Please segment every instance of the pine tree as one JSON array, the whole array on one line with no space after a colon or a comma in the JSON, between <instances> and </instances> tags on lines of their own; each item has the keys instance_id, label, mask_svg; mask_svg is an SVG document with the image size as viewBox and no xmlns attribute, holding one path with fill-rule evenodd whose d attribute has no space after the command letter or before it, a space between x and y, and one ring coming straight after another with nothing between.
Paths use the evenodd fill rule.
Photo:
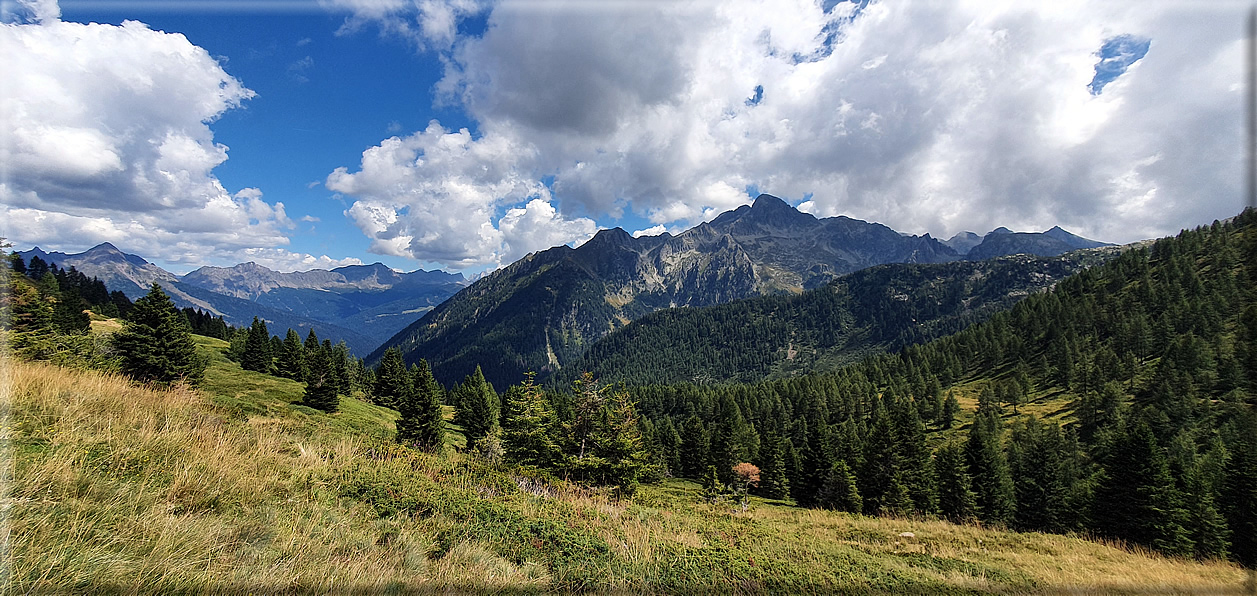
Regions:
<instances>
[{"instance_id":1,"label":"pine tree","mask_svg":"<svg viewBox=\"0 0 1257 596\"><path fill-rule=\"evenodd\" d=\"M398 441L428 451L436 452L443 449L445 441L445 424L441 397L442 389L433 377L426 361L421 359L416 365L412 365L408 375L409 387L397 404L400 416L396 424Z\"/></svg>"},{"instance_id":2,"label":"pine tree","mask_svg":"<svg viewBox=\"0 0 1257 596\"><path fill-rule=\"evenodd\" d=\"M413 383L411 377L406 368L400 348L396 347L390 347L385 351L375 372L374 396L377 404L382 406L400 410L403 402L410 399L413 388Z\"/></svg>"},{"instance_id":3,"label":"pine tree","mask_svg":"<svg viewBox=\"0 0 1257 596\"><path fill-rule=\"evenodd\" d=\"M682 441L680 435L670 417L665 417L657 427L656 432L657 439L666 468L666 476L677 476L681 474L682 466L680 452Z\"/></svg>"},{"instance_id":4,"label":"pine tree","mask_svg":"<svg viewBox=\"0 0 1257 596\"><path fill-rule=\"evenodd\" d=\"M608 463L608 471L601 482L616 486L617 493L621 496L630 496L635 493L640 478L648 467L649 455L645 450L635 407L627 391L612 391L607 401L607 413L605 426L595 438L598 455Z\"/></svg>"},{"instance_id":5,"label":"pine tree","mask_svg":"<svg viewBox=\"0 0 1257 596\"><path fill-rule=\"evenodd\" d=\"M1212 558L1223 559L1227 557L1231 534L1225 517L1219 512L1213 490L1199 464L1188 471L1184 484L1184 491L1186 515L1186 526L1189 531L1189 537L1194 545L1194 552L1197 558L1206 559Z\"/></svg>"},{"instance_id":6,"label":"pine tree","mask_svg":"<svg viewBox=\"0 0 1257 596\"><path fill-rule=\"evenodd\" d=\"M937 505L932 464L931 452L926 443L925 429L916 409L903 400L896 400L892 414L895 444L897 459L900 463L900 473L912 500L912 507L918 512L926 514L934 512Z\"/></svg>"},{"instance_id":7,"label":"pine tree","mask_svg":"<svg viewBox=\"0 0 1257 596\"><path fill-rule=\"evenodd\" d=\"M475 443L487 435L494 427L498 426L498 399L495 392L485 379L479 365L474 372L453 390L452 400L455 406L454 423L462 427L469 448L474 448Z\"/></svg>"},{"instance_id":8,"label":"pine tree","mask_svg":"<svg viewBox=\"0 0 1257 596\"><path fill-rule=\"evenodd\" d=\"M272 359L270 351L270 335L264 321L255 316L252 321L245 343L244 350L241 356L241 367L245 370L268 373L271 367Z\"/></svg>"},{"instance_id":9,"label":"pine tree","mask_svg":"<svg viewBox=\"0 0 1257 596\"><path fill-rule=\"evenodd\" d=\"M28 283L13 283L8 297L11 302L11 321L12 329L17 332L45 332L53 328L53 303L32 285Z\"/></svg>"},{"instance_id":10,"label":"pine tree","mask_svg":"<svg viewBox=\"0 0 1257 596\"><path fill-rule=\"evenodd\" d=\"M309 369L303 399L303 405L330 413L339 411L339 397L336 392L336 387L332 369L330 341L325 340L323 344L312 352L307 351Z\"/></svg>"},{"instance_id":11,"label":"pine tree","mask_svg":"<svg viewBox=\"0 0 1257 596\"><path fill-rule=\"evenodd\" d=\"M154 283L148 294L136 301L122 329L113 335L113 345L121 357L121 368L124 373L138 381L170 384L181 381L194 385L199 383L203 377L207 362L197 355L190 331L174 305L158 284Z\"/></svg>"},{"instance_id":12,"label":"pine tree","mask_svg":"<svg viewBox=\"0 0 1257 596\"><path fill-rule=\"evenodd\" d=\"M300 381L305 378L304 347L297 332L289 328L276 361L276 375L282 377Z\"/></svg>"}]
</instances>

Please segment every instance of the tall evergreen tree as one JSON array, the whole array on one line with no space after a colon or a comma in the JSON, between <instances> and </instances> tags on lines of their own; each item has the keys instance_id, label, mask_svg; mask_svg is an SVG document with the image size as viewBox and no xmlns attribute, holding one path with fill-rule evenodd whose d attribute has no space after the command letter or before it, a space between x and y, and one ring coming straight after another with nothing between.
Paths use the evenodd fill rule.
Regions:
<instances>
[{"instance_id":1,"label":"tall evergreen tree","mask_svg":"<svg viewBox=\"0 0 1257 596\"><path fill-rule=\"evenodd\" d=\"M884 399L874 405L868 438L865 443L864 458L864 468L860 476L860 493L863 498L865 514L876 515L891 510L890 501L896 497L896 491L907 487L895 486L896 478L900 475L902 464L895 440L893 424Z\"/></svg>"},{"instance_id":2,"label":"tall evergreen tree","mask_svg":"<svg viewBox=\"0 0 1257 596\"><path fill-rule=\"evenodd\" d=\"M245 370L267 373L271 370L272 358L270 347L270 335L264 321L255 316L249 329L241 359L241 367Z\"/></svg>"},{"instance_id":3,"label":"tall evergreen tree","mask_svg":"<svg viewBox=\"0 0 1257 596\"><path fill-rule=\"evenodd\" d=\"M1103 507L1103 513L1096 516L1097 529L1105 534L1147 546L1172 555L1190 555L1194 549L1186 527L1186 514L1165 457L1148 424L1141 420L1121 423L1113 445L1104 463L1104 475L1097 489L1096 502Z\"/></svg>"},{"instance_id":4,"label":"tall evergreen tree","mask_svg":"<svg viewBox=\"0 0 1257 596\"><path fill-rule=\"evenodd\" d=\"M1012 480L1008 469L1006 457L1001 446L1001 436L1002 423L993 409L989 408L984 411L980 404L979 413L971 427L965 450L966 462L976 495L977 512L979 519L986 523L1001 524L1009 522L1013 517L1015 504Z\"/></svg>"},{"instance_id":5,"label":"tall evergreen tree","mask_svg":"<svg viewBox=\"0 0 1257 596\"><path fill-rule=\"evenodd\" d=\"M398 441L415 446L423 450L436 452L443 449L445 441L445 424L441 397L442 389L433 377L426 361L421 358L416 365L412 365L408 377L410 387L399 400L398 405L400 416L396 424Z\"/></svg>"},{"instance_id":6,"label":"tall evergreen tree","mask_svg":"<svg viewBox=\"0 0 1257 596\"><path fill-rule=\"evenodd\" d=\"M312 352L307 351L309 366L303 400L304 405L330 413L339 411L339 401L332 369L331 356L332 349L329 341L325 340L323 344Z\"/></svg>"},{"instance_id":7,"label":"tall evergreen tree","mask_svg":"<svg viewBox=\"0 0 1257 596\"><path fill-rule=\"evenodd\" d=\"M956 523L962 523L976 518L976 495L972 488L972 480L968 472L963 448L960 444L950 443L939 447L936 451L934 465L937 476L940 514Z\"/></svg>"},{"instance_id":8,"label":"tall evergreen tree","mask_svg":"<svg viewBox=\"0 0 1257 596\"><path fill-rule=\"evenodd\" d=\"M860 513L863 507L862 499L859 493L855 475L843 460L837 460L826 474L824 483L818 493L816 500L816 505L822 508L854 513Z\"/></svg>"},{"instance_id":9,"label":"tall evergreen tree","mask_svg":"<svg viewBox=\"0 0 1257 596\"><path fill-rule=\"evenodd\" d=\"M786 499L789 495L789 484L787 476L786 464L785 441L777 432L770 430L764 436L760 453L760 481L758 487L759 494L766 498L773 499Z\"/></svg>"},{"instance_id":10,"label":"tall evergreen tree","mask_svg":"<svg viewBox=\"0 0 1257 596\"><path fill-rule=\"evenodd\" d=\"M196 385L202 380L207 363L197 353L190 331L174 305L158 284L154 283L147 294L135 302L130 314L122 329L113 335L113 345L121 357L121 368L124 373L139 381L169 384L181 381Z\"/></svg>"},{"instance_id":11,"label":"tall evergreen tree","mask_svg":"<svg viewBox=\"0 0 1257 596\"><path fill-rule=\"evenodd\" d=\"M1231 537L1230 551L1236 560L1250 569L1257 569L1257 415L1248 412L1236 417L1236 439L1229 445L1229 456L1226 461L1221 498L1221 505L1229 526Z\"/></svg>"},{"instance_id":12,"label":"tall evergreen tree","mask_svg":"<svg viewBox=\"0 0 1257 596\"><path fill-rule=\"evenodd\" d=\"M697 480L703 477L709 465L708 450L708 434L702 420L696 415L691 415L685 422L680 434L681 438L680 452L681 456L681 471L684 477Z\"/></svg>"},{"instance_id":13,"label":"tall evergreen tree","mask_svg":"<svg viewBox=\"0 0 1257 596\"><path fill-rule=\"evenodd\" d=\"M299 381L305 379L304 347L299 336L295 330L289 328L276 361L276 375Z\"/></svg>"},{"instance_id":14,"label":"tall evergreen tree","mask_svg":"<svg viewBox=\"0 0 1257 596\"><path fill-rule=\"evenodd\" d=\"M533 382L533 375L529 373L523 383L508 390L512 397L512 404L507 418L503 420L503 441L507 461L515 464L547 468L555 467L562 459L562 449L557 437L561 430L558 419L542 390Z\"/></svg>"},{"instance_id":15,"label":"tall evergreen tree","mask_svg":"<svg viewBox=\"0 0 1257 596\"><path fill-rule=\"evenodd\" d=\"M1016 502L1015 525L1021 529L1032 531L1063 532L1069 530L1066 521L1069 491L1062 473L1064 455L1064 440L1057 425L1045 425L1036 418L1030 417L1013 425L1008 454L1010 472L1014 481L1014 491Z\"/></svg>"},{"instance_id":16,"label":"tall evergreen tree","mask_svg":"<svg viewBox=\"0 0 1257 596\"><path fill-rule=\"evenodd\" d=\"M455 407L454 423L462 427L469 448L474 448L476 442L487 436L492 429L498 425L498 399L493 389L485 379L479 365L474 372L466 377L453 391L452 399Z\"/></svg>"},{"instance_id":17,"label":"tall evergreen tree","mask_svg":"<svg viewBox=\"0 0 1257 596\"><path fill-rule=\"evenodd\" d=\"M403 402L410 399L410 393L413 389L413 381L404 363L400 348L392 347L385 351L376 370L375 377L374 395L377 404L387 407L400 410Z\"/></svg>"},{"instance_id":18,"label":"tall evergreen tree","mask_svg":"<svg viewBox=\"0 0 1257 596\"><path fill-rule=\"evenodd\" d=\"M68 288L62 291L53 309L53 323L63 334L79 335L87 333L90 329L90 317L85 310L86 306L76 288Z\"/></svg>"}]
</instances>

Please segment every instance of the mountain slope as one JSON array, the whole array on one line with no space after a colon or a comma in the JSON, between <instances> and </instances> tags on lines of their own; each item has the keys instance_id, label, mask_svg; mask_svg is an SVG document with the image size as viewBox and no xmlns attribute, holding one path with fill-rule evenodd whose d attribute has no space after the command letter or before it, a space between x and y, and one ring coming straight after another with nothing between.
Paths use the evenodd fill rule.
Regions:
<instances>
[{"instance_id":1,"label":"mountain slope","mask_svg":"<svg viewBox=\"0 0 1257 596\"><path fill-rule=\"evenodd\" d=\"M461 380L480 363L496 387L514 383L530 370L545 376L565 367L602 336L644 315L663 308L712 305L755 296L799 292L825 284L843 274L885 263L943 263L963 259L955 250L929 236L902 235L883 225L842 217L819 219L799 211L772 195L762 195L753 202L679 234L634 238L621 229L604 230L579 248L562 246L536 253L479 280L383 344L369 359L377 359L387 347L400 346L408 362L427 359L438 379L447 384Z\"/></svg>"},{"instance_id":2,"label":"mountain slope","mask_svg":"<svg viewBox=\"0 0 1257 596\"><path fill-rule=\"evenodd\" d=\"M1234 565L1163 558L1065 536L1019 533L915 519L891 520L790 507L782 502L752 498L748 511L731 515L728 505L707 503L694 483L676 481L641 488L633 500L618 500L559 481L540 479L459 454L423 454L389 444L395 412L347 398L339 415L325 416L300 405L301 384L242 370L222 358L223 342L201 341L212 364L203 390L154 391L94 372L13 361L10 440L15 463L6 494L15 504L5 516L11 545L5 579L15 594L379 594L583 592L684 593L836 593L884 594L1122 592L1226 593L1239 590L1244 573Z\"/></svg>"},{"instance_id":3,"label":"mountain slope","mask_svg":"<svg viewBox=\"0 0 1257 596\"><path fill-rule=\"evenodd\" d=\"M606 382L636 384L690 382L746 382L837 367L857 360L872 352L895 349L951 333L1007 308L1028 295L1046 290L1063 278L1117 255L1117 249L1074 252L1060 257L1011 256L988 261L921 265L893 264L861 270L799 295L757 297L705 308L669 309L649 314L595 342L580 358L564 369L562 380L569 381L586 370Z\"/></svg>"},{"instance_id":4,"label":"mountain slope","mask_svg":"<svg viewBox=\"0 0 1257 596\"><path fill-rule=\"evenodd\" d=\"M27 260L34 256L66 268L73 266L79 271L102 280L110 290L121 291L133 299L145 295L153 282L159 282L179 307L194 307L223 318L229 325L248 326L255 315L265 320L273 333L281 335L289 327L304 335L313 327L319 336L336 342L344 340L355 354L365 354L466 285L462 275L436 271L397 272L379 263L284 274L250 262L227 268L206 266L179 277L135 255L123 253L107 242L80 254L48 253L37 248L17 253Z\"/></svg>"}]
</instances>

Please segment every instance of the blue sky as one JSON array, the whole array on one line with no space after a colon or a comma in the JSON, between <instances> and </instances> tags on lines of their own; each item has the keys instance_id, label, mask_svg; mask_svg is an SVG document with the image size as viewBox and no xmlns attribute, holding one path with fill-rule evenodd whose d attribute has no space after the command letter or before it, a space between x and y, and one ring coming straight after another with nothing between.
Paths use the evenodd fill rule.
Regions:
<instances>
[{"instance_id":1,"label":"blue sky","mask_svg":"<svg viewBox=\"0 0 1257 596\"><path fill-rule=\"evenodd\" d=\"M481 272L556 244L582 242L600 228L620 226L634 233L678 232L769 191L818 216L846 215L941 237L1002 226L1036 231L1059 225L1088 237L1123 243L1234 215L1240 207L1243 3L1062 2L956 6L946 2L488 2L477 0L48 1L1 2L0 46L12 71L0 85L4 113L0 233L20 248L79 251L106 240L176 271L251 260L282 271L381 261L395 268Z\"/></svg>"}]
</instances>

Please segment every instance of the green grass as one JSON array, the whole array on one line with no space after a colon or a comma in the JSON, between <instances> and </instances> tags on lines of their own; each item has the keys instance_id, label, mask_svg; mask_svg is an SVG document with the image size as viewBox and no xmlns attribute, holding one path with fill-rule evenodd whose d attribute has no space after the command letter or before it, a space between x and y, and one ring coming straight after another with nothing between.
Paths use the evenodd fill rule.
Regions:
<instances>
[{"instance_id":1,"label":"green grass","mask_svg":"<svg viewBox=\"0 0 1257 596\"><path fill-rule=\"evenodd\" d=\"M917 594L1116 592L1217 593L1240 590L1243 572L1229 564L1175 560L1072 537L1014 533L931 520L870 518L793 507L753 498L745 511L734 503L704 501L696 484L678 480L643 487L631 501L537 474L502 468L451 450L439 455L412 452L389 441L396 412L345 397L341 412L329 416L300 406L301 384L245 371L220 356L225 342L197 339L213 360L201 390L152 391L100 373L18 362L10 366L10 418L4 422L14 457L13 475L4 504L10 531L8 590L13 593L349 593L586 591L648 593L874 593Z\"/></svg>"}]
</instances>

